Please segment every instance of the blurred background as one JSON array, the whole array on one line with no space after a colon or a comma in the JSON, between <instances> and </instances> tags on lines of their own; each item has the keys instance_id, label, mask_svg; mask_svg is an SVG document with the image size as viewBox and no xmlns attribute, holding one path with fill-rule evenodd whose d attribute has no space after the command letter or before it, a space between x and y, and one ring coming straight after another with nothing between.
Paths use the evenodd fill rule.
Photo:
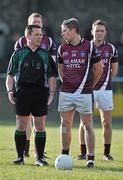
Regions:
<instances>
[{"instance_id":1,"label":"blurred background","mask_svg":"<svg viewBox=\"0 0 123 180\"><path fill-rule=\"evenodd\" d=\"M90 40L91 38L90 32L92 23L94 21L97 19L102 19L108 23L108 33L107 40L114 44L117 48L119 53L119 68L117 77L113 81L113 86L115 94L122 94L123 90L123 12L122 14L123 8L123 0L111 0L109 1L105 0L101 1L97 0L64 0L60 1L56 0L23 0L19 1L15 0L5 0L0 2L0 117L6 116L7 113L11 115L11 107L8 101L6 93L5 84L5 75L10 57L13 51L14 44L19 37L23 35L24 30L27 24L27 20L29 15L34 12L37 12L42 14L44 21L44 29L47 35L53 38L57 45L58 46L61 40L60 33L61 35L60 26L63 20L69 18L74 17L78 19L80 23L81 27L81 35ZM57 101L57 97L55 102L53 103L56 108ZM119 100L123 102L122 95ZM117 114L121 114L118 109ZM50 112L54 111L51 107ZM54 110L57 112L57 109Z\"/></svg>"}]
</instances>

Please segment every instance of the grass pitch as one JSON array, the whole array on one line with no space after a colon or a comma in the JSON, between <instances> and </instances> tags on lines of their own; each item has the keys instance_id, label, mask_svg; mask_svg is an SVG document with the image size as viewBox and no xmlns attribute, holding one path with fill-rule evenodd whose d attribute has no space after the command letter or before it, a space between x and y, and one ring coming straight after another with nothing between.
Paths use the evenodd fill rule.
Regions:
<instances>
[{"instance_id":1,"label":"grass pitch","mask_svg":"<svg viewBox=\"0 0 123 180\"><path fill-rule=\"evenodd\" d=\"M33 144L34 135L32 134L30 154L30 157L25 159L25 165L23 166L13 165L13 160L15 160L16 156L14 141L15 122L11 121L0 120L0 180L58 180L122 180L123 178L123 129L123 121L117 119L113 121L113 131L112 150L111 152L116 161L110 162L103 162L102 157L103 148L101 134L102 129L101 128L100 121L96 120L94 124L95 128L96 139L95 156L96 156L95 160L96 164L94 169L86 169L86 161L78 161L74 160L74 164L74 167L72 171L66 171L56 170L54 166L55 159L60 153L59 129L59 122L50 121L48 120L46 129L47 133L47 138L46 151L49 158L47 160L49 164L49 167L38 167L34 166L34 142ZM72 133L72 138L70 154L73 159L75 159L79 152L78 135L78 129L79 123L74 123Z\"/></svg>"}]
</instances>

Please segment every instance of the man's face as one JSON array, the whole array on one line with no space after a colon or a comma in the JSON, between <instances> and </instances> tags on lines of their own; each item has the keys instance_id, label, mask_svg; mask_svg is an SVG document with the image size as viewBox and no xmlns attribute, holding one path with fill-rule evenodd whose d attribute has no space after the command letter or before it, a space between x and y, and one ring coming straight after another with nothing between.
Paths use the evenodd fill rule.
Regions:
<instances>
[{"instance_id":1,"label":"man's face","mask_svg":"<svg viewBox=\"0 0 123 180\"><path fill-rule=\"evenodd\" d=\"M30 42L33 46L39 46L41 41L42 34L42 30L39 28L33 28L33 30L30 36L28 33L28 38Z\"/></svg>"},{"instance_id":2,"label":"man's face","mask_svg":"<svg viewBox=\"0 0 123 180\"><path fill-rule=\"evenodd\" d=\"M70 42L72 41L73 37L73 33L74 33L73 29L69 29L67 26L63 25L61 27L61 35L65 41Z\"/></svg>"},{"instance_id":3,"label":"man's face","mask_svg":"<svg viewBox=\"0 0 123 180\"><path fill-rule=\"evenodd\" d=\"M106 30L105 26L101 25L95 25L92 30L91 32L93 36L94 40L101 41L105 39L106 34Z\"/></svg>"},{"instance_id":4,"label":"man's face","mask_svg":"<svg viewBox=\"0 0 123 180\"><path fill-rule=\"evenodd\" d=\"M42 29L43 25L42 20L40 17L33 17L30 21L29 25L39 25Z\"/></svg>"}]
</instances>

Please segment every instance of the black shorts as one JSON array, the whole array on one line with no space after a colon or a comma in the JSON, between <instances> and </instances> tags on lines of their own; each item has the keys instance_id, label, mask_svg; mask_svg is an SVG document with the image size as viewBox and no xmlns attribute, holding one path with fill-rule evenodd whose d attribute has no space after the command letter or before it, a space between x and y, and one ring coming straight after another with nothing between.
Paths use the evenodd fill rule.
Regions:
<instances>
[{"instance_id":1,"label":"black shorts","mask_svg":"<svg viewBox=\"0 0 123 180\"><path fill-rule=\"evenodd\" d=\"M48 88L32 87L21 87L15 94L15 99L16 103L15 106L16 114L19 115L23 116L27 116L31 114L34 116L42 116L47 115L48 108L47 103L48 102L49 90Z\"/></svg>"}]
</instances>

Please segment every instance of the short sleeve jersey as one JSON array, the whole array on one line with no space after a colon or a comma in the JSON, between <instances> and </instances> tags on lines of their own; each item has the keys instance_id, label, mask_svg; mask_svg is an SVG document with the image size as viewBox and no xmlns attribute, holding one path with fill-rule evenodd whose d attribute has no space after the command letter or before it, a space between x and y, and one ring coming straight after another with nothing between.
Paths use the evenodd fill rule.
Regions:
<instances>
[{"instance_id":1,"label":"short sleeve jersey","mask_svg":"<svg viewBox=\"0 0 123 180\"><path fill-rule=\"evenodd\" d=\"M57 57L58 59L58 63L63 64L63 75L63 80L61 88L62 93L63 92L76 93L74 92L83 93L91 93L92 91L92 68L93 64L99 62L100 60L100 56L97 52L94 46L87 40L82 39L80 43L78 45L74 46L73 45L69 43L65 43L59 46L58 51Z\"/></svg>"},{"instance_id":2,"label":"short sleeve jersey","mask_svg":"<svg viewBox=\"0 0 123 180\"><path fill-rule=\"evenodd\" d=\"M53 40L49 37L45 35L43 35L41 40L40 47L43 49L47 50L50 54L51 56L55 56L56 54L56 45ZM25 36L23 36L19 38L16 42L14 48L14 50L17 50L27 45L27 41Z\"/></svg>"},{"instance_id":3,"label":"short sleeve jersey","mask_svg":"<svg viewBox=\"0 0 123 180\"><path fill-rule=\"evenodd\" d=\"M8 71L7 73L13 76L15 76L16 86L33 86L48 87L48 79L53 76L57 76L56 63L55 65L54 61L47 51L43 50L44 49L39 48L34 52L27 46L26 46L21 49L16 51L15 51L11 57L8 67Z\"/></svg>"},{"instance_id":4,"label":"short sleeve jersey","mask_svg":"<svg viewBox=\"0 0 123 180\"><path fill-rule=\"evenodd\" d=\"M111 64L114 63L118 62L118 52L116 48L110 43L103 42L103 44L98 47L96 47L98 51L98 52L101 56L101 59L103 63L103 72L99 80L94 88L94 90L100 90L100 89L104 90L108 90L112 89L111 84Z\"/></svg>"}]
</instances>

